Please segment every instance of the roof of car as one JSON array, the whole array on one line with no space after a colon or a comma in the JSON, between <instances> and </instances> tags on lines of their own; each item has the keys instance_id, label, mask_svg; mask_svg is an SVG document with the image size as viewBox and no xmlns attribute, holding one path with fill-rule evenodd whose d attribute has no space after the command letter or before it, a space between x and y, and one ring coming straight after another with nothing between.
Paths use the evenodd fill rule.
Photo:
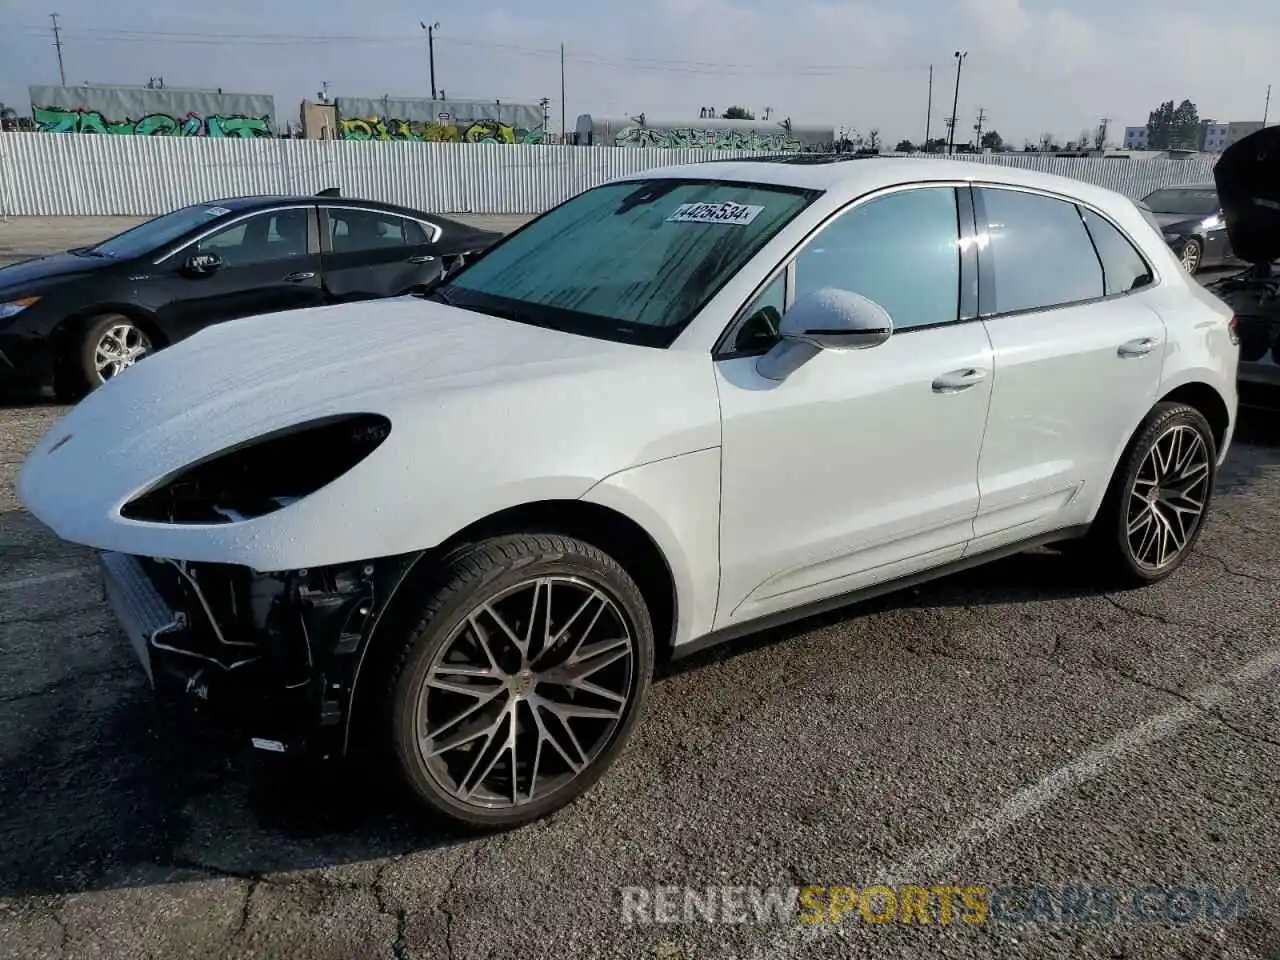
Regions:
<instances>
[{"instance_id":1,"label":"roof of car","mask_svg":"<svg viewBox=\"0 0 1280 960\"><path fill-rule=\"evenodd\" d=\"M337 206L370 207L419 219L427 219L436 224L457 229L482 231L453 219L422 210L382 201L361 198L324 195L288 195L264 194L212 200L200 205L205 206L221 207L236 213L257 209L264 209L283 204L315 203L331 207Z\"/></svg>"},{"instance_id":2,"label":"roof of car","mask_svg":"<svg viewBox=\"0 0 1280 960\"><path fill-rule=\"evenodd\" d=\"M838 191L856 195L895 184L929 181L979 181L1020 186L1065 194L1085 200L1112 201L1120 194L1083 181L1027 169L1010 164L952 160L927 157L894 157L842 154L797 154L771 157L757 157L689 163L656 168L620 179L697 177L829 191Z\"/></svg>"}]
</instances>

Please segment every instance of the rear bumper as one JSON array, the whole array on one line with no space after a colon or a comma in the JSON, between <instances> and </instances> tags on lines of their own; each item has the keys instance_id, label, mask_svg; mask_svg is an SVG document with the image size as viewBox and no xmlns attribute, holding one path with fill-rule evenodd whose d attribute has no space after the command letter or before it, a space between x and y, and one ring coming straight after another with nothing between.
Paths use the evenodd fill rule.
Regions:
<instances>
[{"instance_id":1,"label":"rear bumper","mask_svg":"<svg viewBox=\"0 0 1280 960\"><path fill-rule=\"evenodd\" d=\"M356 678L385 594L383 574L397 577L407 567L394 561L280 574L256 574L246 568L177 562L103 552L97 556L104 594L133 652L158 695L166 702L207 715L248 740L258 749L325 759L345 754Z\"/></svg>"}]
</instances>

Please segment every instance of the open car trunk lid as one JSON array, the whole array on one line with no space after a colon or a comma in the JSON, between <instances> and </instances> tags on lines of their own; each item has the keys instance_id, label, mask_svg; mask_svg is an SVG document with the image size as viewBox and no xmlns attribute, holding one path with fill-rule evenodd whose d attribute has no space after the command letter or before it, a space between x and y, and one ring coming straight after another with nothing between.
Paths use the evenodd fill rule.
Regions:
<instances>
[{"instance_id":1,"label":"open car trunk lid","mask_svg":"<svg viewBox=\"0 0 1280 960\"><path fill-rule=\"evenodd\" d=\"M1244 137L1226 149L1214 168L1214 176L1232 249L1236 256L1252 264L1269 264L1280 258L1280 126L1270 126Z\"/></svg>"}]
</instances>

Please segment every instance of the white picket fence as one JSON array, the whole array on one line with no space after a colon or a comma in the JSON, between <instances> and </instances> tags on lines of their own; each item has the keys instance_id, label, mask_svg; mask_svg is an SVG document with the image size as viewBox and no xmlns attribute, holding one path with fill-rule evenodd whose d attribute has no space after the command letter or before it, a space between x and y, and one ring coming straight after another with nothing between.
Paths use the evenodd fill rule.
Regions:
<instances>
[{"instance_id":1,"label":"white picket fence","mask_svg":"<svg viewBox=\"0 0 1280 960\"><path fill-rule=\"evenodd\" d=\"M327 187L340 187L344 194L397 203L440 213L535 214L601 181L672 163L731 158L749 154L728 151L594 147L356 141L199 139L0 132L0 216L154 216L190 203L251 194L312 194ZM1172 160L1113 160L1030 154L1001 154L971 158L988 162L1012 164L1093 182L1137 198L1161 186L1212 181L1212 162L1206 159Z\"/></svg>"}]
</instances>

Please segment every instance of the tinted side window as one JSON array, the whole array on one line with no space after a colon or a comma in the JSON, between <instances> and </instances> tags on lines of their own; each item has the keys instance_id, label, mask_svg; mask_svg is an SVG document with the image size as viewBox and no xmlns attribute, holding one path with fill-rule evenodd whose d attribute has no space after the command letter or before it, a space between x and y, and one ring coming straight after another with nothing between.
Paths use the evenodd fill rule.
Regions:
<instances>
[{"instance_id":1,"label":"tinted side window","mask_svg":"<svg viewBox=\"0 0 1280 960\"><path fill-rule=\"evenodd\" d=\"M905 190L874 199L839 216L816 235L797 256L795 263L795 300L826 286L859 293L883 306L891 315L896 330L957 320L960 278L958 215L954 190L948 186Z\"/></svg>"},{"instance_id":2,"label":"tinted side window","mask_svg":"<svg viewBox=\"0 0 1280 960\"><path fill-rule=\"evenodd\" d=\"M426 242L425 232L419 224L398 216L351 209L328 208L331 249L336 253L365 251L421 244Z\"/></svg>"},{"instance_id":3,"label":"tinted side window","mask_svg":"<svg viewBox=\"0 0 1280 960\"><path fill-rule=\"evenodd\" d=\"M1128 292L1151 283L1152 277L1150 269L1142 256L1122 233L1108 222L1090 211L1082 210L1082 216L1102 262L1106 295Z\"/></svg>"},{"instance_id":4,"label":"tinted side window","mask_svg":"<svg viewBox=\"0 0 1280 960\"><path fill-rule=\"evenodd\" d=\"M214 233L199 242L198 252L218 254L226 266L245 266L308 255L308 212L302 208L258 214L240 221Z\"/></svg>"},{"instance_id":5,"label":"tinted side window","mask_svg":"<svg viewBox=\"0 0 1280 960\"><path fill-rule=\"evenodd\" d=\"M1046 308L1101 297L1105 291L1101 265L1075 204L1047 197L1011 190L982 188L978 190L979 201L985 208L989 241L979 254L991 263L994 286L994 312L999 313Z\"/></svg>"}]
</instances>

